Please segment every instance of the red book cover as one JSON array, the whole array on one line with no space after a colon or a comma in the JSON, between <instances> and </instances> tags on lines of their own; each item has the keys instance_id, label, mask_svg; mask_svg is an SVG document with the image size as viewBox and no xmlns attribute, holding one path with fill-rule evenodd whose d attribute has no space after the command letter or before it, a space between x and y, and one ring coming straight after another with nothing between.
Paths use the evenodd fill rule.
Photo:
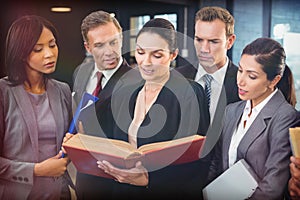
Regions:
<instances>
[{"instance_id":1,"label":"red book cover","mask_svg":"<svg viewBox=\"0 0 300 200\"><path fill-rule=\"evenodd\" d=\"M195 135L177 139L171 141L159 142L144 145L137 149L133 148L128 142L86 135L78 133L66 142L62 144L70 159L79 172L107 178L113 178L97 167L97 161L105 160L120 168L130 168L134 167L136 162L140 160L147 169L149 171L151 171L165 167L169 165L173 165L182 164L198 160L205 140L205 136Z\"/></svg>"}]
</instances>

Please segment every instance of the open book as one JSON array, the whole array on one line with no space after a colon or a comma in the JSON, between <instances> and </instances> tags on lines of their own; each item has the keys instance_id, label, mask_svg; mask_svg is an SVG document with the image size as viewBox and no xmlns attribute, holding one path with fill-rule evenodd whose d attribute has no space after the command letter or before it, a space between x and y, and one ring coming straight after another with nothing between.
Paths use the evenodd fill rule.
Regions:
<instances>
[{"instance_id":1,"label":"open book","mask_svg":"<svg viewBox=\"0 0 300 200\"><path fill-rule=\"evenodd\" d=\"M66 142L62 144L69 157L79 172L107 178L113 178L97 167L97 161L105 160L120 168L130 168L134 167L136 162L141 161L148 171L159 169L170 165L181 164L195 161L200 158L202 146L205 140L205 136L195 135L169 141L159 142L143 145L137 149L133 147L127 142L119 140L105 138L87 135L78 133Z\"/></svg>"},{"instance_id":2,"label":"open book","mask_svg":"<svg viewBox=\"0 0 300 200\"><path fill-rule=\"evenodd\" d=\"M300 127L297 127L293 128L289 128L290 140L290 142L293 154L296 157L300 157Z\"/></svg>"}]
</instances>

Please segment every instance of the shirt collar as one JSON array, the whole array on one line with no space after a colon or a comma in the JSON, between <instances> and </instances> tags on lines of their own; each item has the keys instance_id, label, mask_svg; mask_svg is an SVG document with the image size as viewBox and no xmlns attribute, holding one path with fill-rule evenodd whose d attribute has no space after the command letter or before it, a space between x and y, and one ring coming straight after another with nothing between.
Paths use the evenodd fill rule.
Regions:
<instances>
[{"instance_id":1,"label":"shirt collar","mask_svg":"<svg viewBox=\"0 0 300 200\"><path fill-rule=\"evenodd\" d=\"M260 112L263 108L274 95L278 90L278 88L276 88L270 95L257 105L252 109L252 112L256 113ZM244 113L245 113L249 114L251 110L251 100L247 100L246 107L245 105Z\"/></svg>"},{"instance_id":2,"label":"shirt collar","mask_svg":"<svg viewBox=\"0 0 300 200\"><path fill-rule=\"evenodd\" d=\"M117 67L113 68L115 69L103 70L99 70L95 61L94 69L91 75L91 77L97 77L96 72L99 71L101 72L106 79L110 79L110 78L119 68L122 65L123 61L123 57L120 57L119 63L118 63Z\"/></svg>"},{"instance_id":3,"label":"shirt collar","mask_svg":"<svg viewBox=\"0 0 300 200\"><path fill-rule=\"evenodd\" d=\"M226 61L224 66L223 66L218 70L212 74L210 74L217 83L221 85L221 83L222 85L225 77L225 76L228 66L229 61L228 57L226 57ZM208 74L200 64L199 62L198 70L201 75L202 75L201 77L202 79L205 74Z\"/></svg>"}]
</instances>

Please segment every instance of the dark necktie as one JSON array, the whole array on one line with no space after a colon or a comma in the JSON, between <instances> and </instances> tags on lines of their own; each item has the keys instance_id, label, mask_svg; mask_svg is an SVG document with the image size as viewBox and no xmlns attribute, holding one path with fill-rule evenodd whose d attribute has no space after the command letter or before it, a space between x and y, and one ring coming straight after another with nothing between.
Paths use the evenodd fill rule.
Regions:
<instances>
[{"instance_id":1,"label":"dark necktie","mask_svg":"<svg viewBox=\"0 0 300 200\"><path fill-rule=\"evenodd\" d=\"M95 96L99 96L98 95L100 92L102 88L101 83L103 76L103 74L102 73L98 71L96 74L97 76L97 83L96 87L93 92L92 94Z\"/></svg>"},{"instance_id":2,"label":"dark necktie","mask_svg":"<svg viewBox=\"0 0 300 200\"><path fill-rule=\"evenodd\" d=\"M205 87L205 92L208 104L208 107L210 107L210 103L211 87L211 82L213 78L211 75L207 74L204 75Z\"/></svg>"}]
</instances>

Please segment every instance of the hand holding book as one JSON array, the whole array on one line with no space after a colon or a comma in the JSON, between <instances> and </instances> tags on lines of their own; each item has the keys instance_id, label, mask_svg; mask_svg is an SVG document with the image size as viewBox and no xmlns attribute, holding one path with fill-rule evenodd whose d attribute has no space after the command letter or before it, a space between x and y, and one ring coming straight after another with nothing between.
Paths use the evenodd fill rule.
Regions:
<instances>
[{"instance_id":1,"label":"hand holding book","mask_svg":"<svg viewBox=\"0 0 300 200\"><path fill-rule=\"evenodd\" d=\"M138 161L133 168L128 169L124 169L118 168L114 166L110 163L106 161L97 161L98 167L108 174L115 178L115 180L121 183L125 183L138 186L147 186L149 181L148 176L149 178L147 169L143 166L141 161Z\"/></svg>"}]
</instances>

